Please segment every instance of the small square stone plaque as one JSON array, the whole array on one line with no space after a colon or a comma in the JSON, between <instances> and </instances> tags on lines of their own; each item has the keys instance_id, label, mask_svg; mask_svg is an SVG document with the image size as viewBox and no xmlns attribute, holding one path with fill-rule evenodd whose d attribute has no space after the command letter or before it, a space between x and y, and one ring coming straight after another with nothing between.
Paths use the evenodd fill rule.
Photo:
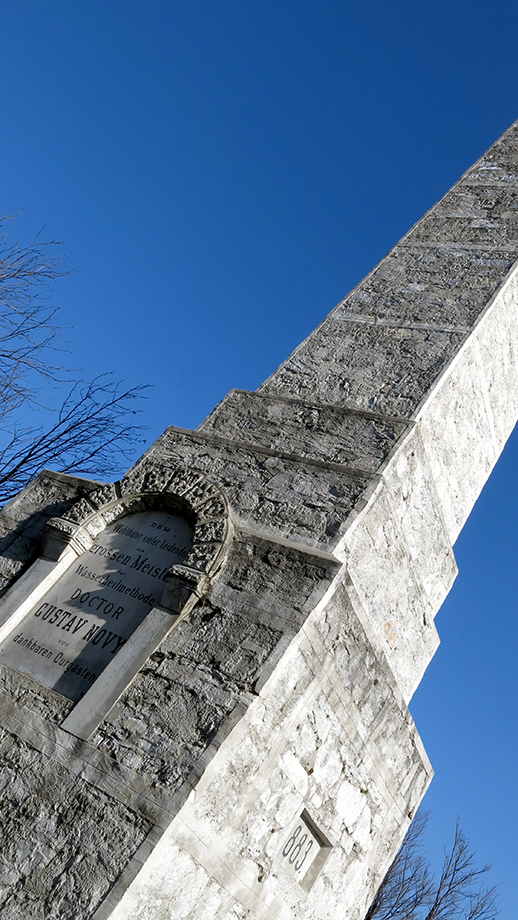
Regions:
<instances>
[{"instance_id":1,"label":"small square stone plaque","mask_svg":"<svg viewBox=\"0 0 518 920\"><path fill-rule=\"evenodd\" d=\"M301 814L291 825L284 839L283 846L279 853L281 864L301 885L305 891L309 891L317 877L332 848L331 843L314 822L305 809Z\"/></svg>"}]
</instances>

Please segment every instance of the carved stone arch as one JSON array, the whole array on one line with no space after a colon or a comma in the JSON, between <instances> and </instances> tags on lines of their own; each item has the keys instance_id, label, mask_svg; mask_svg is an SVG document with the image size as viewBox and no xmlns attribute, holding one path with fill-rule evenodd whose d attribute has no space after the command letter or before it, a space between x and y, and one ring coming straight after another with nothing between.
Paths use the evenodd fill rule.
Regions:
<instances>
[{"instance_id":1,"label":"carved stone arch","mask_svg":"<svg viewBox=\"0 0 518 920\"><path fill-rule=\"evenodd\" d=\"M233 529L228 503L222 492L205 474L191 469L167 467L146 460L137 469L118 481L104 485L78 501L62 516L48 521L45 534L44 555L57 561L68 546L78 555L88 549L100 533L110 524L122 517L137 512L159 510L183 516L194 528L193 541L188 555L182 564L173 565L166 576L161 605L176 613L180 613L191 596L193 603L206 593L211 582L217 575L222 566L232 537Z\"/></svg>"},{"instance_id":2,"label":"carved stone arch","mask_svg":"<svg viewBox=\"0 0 518 920\"><path fill-rule=\"evenodd\" d=\"M162 590L149 612L118 650L114 659L104 666L90 687L69 712L61 727L80 738L88 738L169 631L205 594L223 566L233 533L233 527L229 506L220 489L204 474L195 470L161 465L145 459L137 468L121 480L101 486L77 502L64 515L48 520L42 554L26 575L31 588L21 604L18 595L24 586L20 584L12 599L13 610L6 611L4 630L6 638L59 583L73 568L75 560L92 547L97 538L110 524L132 513L157 511L180 515L192 526L193 536L188 554L181 564L174 564L161 579Z\"/></svg>"}]
</instances>

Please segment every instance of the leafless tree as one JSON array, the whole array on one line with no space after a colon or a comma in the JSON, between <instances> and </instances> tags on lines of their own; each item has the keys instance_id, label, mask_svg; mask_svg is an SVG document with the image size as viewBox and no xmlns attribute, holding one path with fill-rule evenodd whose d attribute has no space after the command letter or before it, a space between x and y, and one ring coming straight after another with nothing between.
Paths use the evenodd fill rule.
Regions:
<instances>
[{"instance_id":1,"label":"leafless tree","mask_svg":"<svg viewBox=\"0 0 518 920\"><path fill-rule=\"evenodd\" d=\"M442 871L438 883L433 878L428 861L423 856L423 835L429 816L418 812L398 853L387 873L366 915L366 920L495 920L498 914L495 887L489 888L483 884L483 879L491 867L487 865L477 869L475 862L475 855L457 820L452 849L445 853Z\"/></svg>"},{"instance_id":2,"label":"leafless tree","mask_svg":"<svg viewBox=\"0 0 518 920\"><path fill-rule=\"evenodd\" d=\"M422 907L430 902L432 895L432 879L429 865L422 853L423 845L423 834L428 818L427 813L418 813L411 825L403 843L380 886L366 916L366 920L414 920L421 917Z\"/></svg>"},{"instance_id":3,"label":"leafless tree","mask_svg":"<svg viewBox=\"0 0 518 920\"><path fill-rule=\"evenodd\" d=\"M145 387L124 388L105 374L88 383L74 380L74 375L60 364L61 336L56 321L56 309L48 305L47 297L50 284L63 274L56 241L44 242L40 234L28 245L12 240L9 232L13 218L8 215L0 219L0 504L10 499L48 464L66 473L80 472L86 475L108 476L118 469L122 456L128 457L132 446L141 439L143 428L134 422ZM21 425L16 415L24 406L28 406L49 419L46 425ZM53 397L66 385L66 395L59 408L53 408Z\"/></svg>"}]
</instances>

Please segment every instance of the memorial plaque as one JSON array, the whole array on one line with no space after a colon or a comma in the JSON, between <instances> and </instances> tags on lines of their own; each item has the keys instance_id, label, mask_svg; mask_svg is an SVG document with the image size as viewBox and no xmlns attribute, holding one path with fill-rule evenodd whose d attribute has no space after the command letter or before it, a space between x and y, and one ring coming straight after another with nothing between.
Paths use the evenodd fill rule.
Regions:
<instances>
[{"instance_id":1,"label":"memorial plaque","mask_svg":"<svg viewBox=\"0 0 518 920\"><path fill-rule=\"evenodd\" d=\"M80 700L153 607L160 602L166 573L172 565L182 563L192 545L193 529L183 517L163 512L139 512L122 518L108 526L98 537L90 549L81 555L0 646L0 663L28 674L42 684L75 701Z\"/></svg>"}]
</instances>

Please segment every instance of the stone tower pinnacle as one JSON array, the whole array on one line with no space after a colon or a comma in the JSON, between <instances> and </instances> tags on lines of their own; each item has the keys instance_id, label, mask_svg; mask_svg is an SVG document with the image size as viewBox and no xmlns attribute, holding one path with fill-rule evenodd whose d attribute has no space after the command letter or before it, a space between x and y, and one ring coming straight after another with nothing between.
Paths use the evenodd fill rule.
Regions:
<instances>
[{"instance_id":1,"label":"stone tower pinnacle","mask_svg":"<svg viewBox=\"0 0 518 920\"><path fill-rule=\"evenodd\" d=\"M408 233L256 392L232 390L195 432L170 427L121 481L107 485L45 471L0 514L2 600L0 604L0 776L4 785L4 852L0 869L2 918L43 917L47 920L236 920L362 920L428 786L433 772L406 706L439 643L433 620L457 573L452 547L518 416L518 125L514 125Z\"/></svg>"}]
</instances>

